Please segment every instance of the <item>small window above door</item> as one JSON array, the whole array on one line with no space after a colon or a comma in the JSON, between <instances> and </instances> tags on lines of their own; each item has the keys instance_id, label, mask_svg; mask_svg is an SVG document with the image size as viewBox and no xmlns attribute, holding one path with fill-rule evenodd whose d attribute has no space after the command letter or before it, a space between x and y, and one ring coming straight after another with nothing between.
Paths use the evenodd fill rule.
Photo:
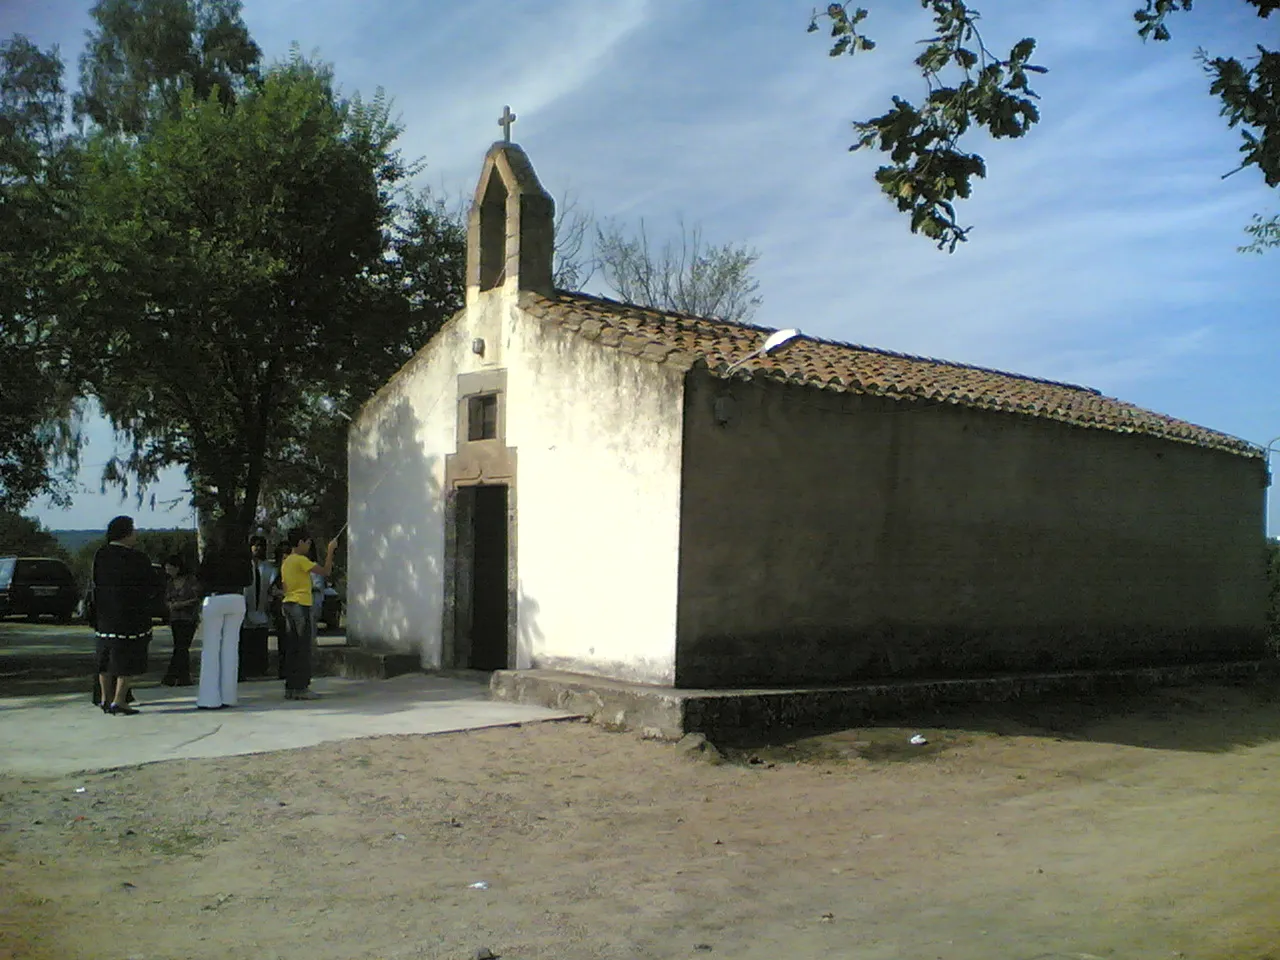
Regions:
<instances>
[{"instance_id":1,"label":"small window above door","mask_svg":"<svg viewBox=\"0 0 1280 960\"><path fill-rule=\"evenodd\" d=\"M467 440L472 441L498 439L498 417L499 395L495 393L470 396L467 401Z\"/></svg>"}]
</instances>

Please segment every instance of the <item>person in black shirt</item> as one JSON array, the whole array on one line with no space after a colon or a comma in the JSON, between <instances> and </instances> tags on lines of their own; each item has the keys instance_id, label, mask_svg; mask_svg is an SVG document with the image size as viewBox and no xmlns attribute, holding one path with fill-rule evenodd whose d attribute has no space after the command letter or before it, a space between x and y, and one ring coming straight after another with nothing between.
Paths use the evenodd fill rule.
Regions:
<instances>
[{"instance_id":1,"label":"person in black shirt","mask_svg":"<svg viewBox=\"0 0 1280 960\"><path fill-rule=\"evenodd\" d=\"M236 705L239 664L239 639L246 608L244 589L253 583L253 571L249 548L228 517L219 520L199 569L198 577L204 592L201 633L202 650L197 707L203 709L218 709Z\"/></svg>"},{"instance_id":2,"label":"person in black shirt","mask_svg":"<svg viewBox=\"0 0 1280 960\"><path fill-rule=\"evenodd\" d=\"M268 672L268 638L270 623L271 588L278 572L266 557L266 539L256 534L250 538L249 545L252 556L253 582L245 589L246 611L239 642L240 664L239 679L265 676Z\"/></svg>"},{"instance_id":3,"label":"person in black shirt","mask_svg":"<svg viewBox=\"0 0 1280 960\"><path fill-rule=\"evenodd\" d=\"M131 516L118 516L107 527L107 544L96 552L93 563L94 607L97 664L103 712L112 715L136 715L138 711L128 706L129 688L133 678L146 672L148 664L148 645L151 639L151 615L150 606L153 584L152 566L146 555L136 549L136 533Z\"/></svg>"},{"instance_id":4,"label":"person in black shirt","mask_svg":"<svg viewBox=\"0 0 1280 960\"><path fill-rule=\"evenodd\" d=\"M165 571L169 578L166 590L166 602L169 613L169 621L173 642L173 650L169 666L161 683L167 686L191 686L190 649L200 613L202 594L198 581L188 568L185 558L178 554L173 554L165 560Z\"/></svg>"}]
</instances>

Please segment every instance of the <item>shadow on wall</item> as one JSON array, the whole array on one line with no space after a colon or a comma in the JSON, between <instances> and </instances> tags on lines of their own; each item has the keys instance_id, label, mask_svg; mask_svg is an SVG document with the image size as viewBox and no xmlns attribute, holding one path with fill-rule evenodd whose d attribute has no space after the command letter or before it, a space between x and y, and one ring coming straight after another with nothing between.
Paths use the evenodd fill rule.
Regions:
<instances>
[{"instance_id":1,"label":"shadow on wall","mask_svg":"<svg viewBox=\"0 0 1280 960\"><path fill-rule=\"evenodd\" d=\"M516 606L517 624L516 638L518 643L516 662L517 668L526 665L536 668L538 664L536 655L544 648L544 634L537 622L540 606L536 600L524 591L523 583L517 580L517 602Z\"/></svg>"},{"instance_id":2,"label":"shadow on wall","mask_svg":"<svg viewBox=\"0 0 1280 960\"><path fill-rule=\"evenodd\" d=\"M437 477L441 456L429 452L419 438L423 425L408 397L400 397L378 417L377 422L353 443L349 462L351 535L348 601L348 641L375 650L418 653L426 668L440 664L440 631L443 595L444 517L441 487Z\"/></svg>"}]
</instances>

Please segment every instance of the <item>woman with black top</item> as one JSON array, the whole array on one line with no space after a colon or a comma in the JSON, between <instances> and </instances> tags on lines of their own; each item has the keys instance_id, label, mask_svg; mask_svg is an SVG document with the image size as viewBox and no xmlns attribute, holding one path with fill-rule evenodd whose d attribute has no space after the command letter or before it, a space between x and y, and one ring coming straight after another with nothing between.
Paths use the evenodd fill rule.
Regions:
<instances>
[{"instance_id":1,"label":"woman with black top","mask_svg":"<svg viewBox=\"0 0 1280 960\"><path fill-rule=\"evenodd\" d=\"M237 681L239 665L239 636L246 609L244 589L254 581L248 544L224 517L218 524L199 569L198 577L204 592L201 633L202 651L197 706L201 709L218 709L237 704Z\"/></svg>"},{"instance_id":2,"label":"woman with black top","mask_svg":"<svg viewBox=\"0 0 1280 960\"><path fill-rule=\"evenodd\" d=\"M202 599L200 587L196 577L190 573L185 559L177 553L166 558L164 569L169 578L166 590L166 600L173 643L173 650L169 666L161 683L167 686L192 686L190 664L190 649L199 616Z\"/></svg>"},{"instance_id":3,"label":"woman with black top","mask_svg":"<svg viewBox=\"0 0 1280 960\"><path fill-rule=\"evenodd\" d=\"M151 639L151 603L153 579L151 563L146 555L135 548L136 534L132 517L118 516L107 527L107 544L96 552L93 563L93 597L97 663L103 712L112 715L135 716L139 711L128 706L127 701L131 679L146 672L148 664L148 645Z\"/></svg>"}]
</instances>

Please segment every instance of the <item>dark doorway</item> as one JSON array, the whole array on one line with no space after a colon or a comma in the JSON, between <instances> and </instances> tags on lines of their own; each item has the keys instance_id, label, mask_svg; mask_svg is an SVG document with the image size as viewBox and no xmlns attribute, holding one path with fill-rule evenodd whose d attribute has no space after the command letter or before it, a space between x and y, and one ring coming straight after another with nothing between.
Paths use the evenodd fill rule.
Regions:
<instances>
[{"instance_id":1,"label":"dark doorway","mask_svg":"<svg viewBox=\"0 0 1280 960\"><path fill-rule=\"evenodd\" d=\"M472 488L474 497L472 517L473 550L470 611L471 639L467 667L480 670L495 670L508 668L508 487L504 485L485 485Z\"/></svg>"}]
</instances>

